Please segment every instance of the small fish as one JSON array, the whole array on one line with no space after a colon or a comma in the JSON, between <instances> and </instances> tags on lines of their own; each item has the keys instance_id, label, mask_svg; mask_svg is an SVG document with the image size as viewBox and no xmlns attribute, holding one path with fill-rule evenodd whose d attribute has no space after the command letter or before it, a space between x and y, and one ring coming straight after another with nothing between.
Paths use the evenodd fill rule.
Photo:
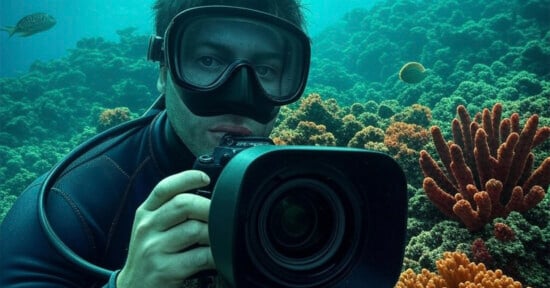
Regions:
<instances>
[{"instance_id":1,"label":"small fish","mask_svg":"<svg viewBox=\"0 0 550 288\"><path fill-rule=\"evenodd\" d=\"M399 74L399 79L407 83L408 83L412 84L421 82L427 75L426 70L422 64L417 62L408 62L400 69Z\"/></svg>"},{"instance_id":2,"label":"small fish","mask_svg":"<svg viewBox=\"0 0 550 288\"><path fill-rule=\"evenodd\" d=\"M3 26L0 30L7 31L10 35L10 37L15 34L18 34L23 37L26 37L49 29L55 25L56 21L54 17L48 14L44 13L34 13L21 18L15 26Z\"/></svg>"}]
</instances>

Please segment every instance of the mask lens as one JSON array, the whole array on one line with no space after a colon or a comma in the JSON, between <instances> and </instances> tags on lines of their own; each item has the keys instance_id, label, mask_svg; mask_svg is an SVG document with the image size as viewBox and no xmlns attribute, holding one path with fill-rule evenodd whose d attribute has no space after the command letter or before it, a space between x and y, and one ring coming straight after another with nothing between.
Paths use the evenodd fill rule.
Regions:
<instances>
[{"instance_id":1,"label":"mask lens","mask_svg":"<svg viewBox=\"0 0 550 288\"><path fill-rule=\"evenodd\" d=\"M308 63L303 60L309 58L309 44L306 37L298 32L256 19L250 19L242 17L216 16L202 17L182 22L178 29L173 42L173 53L175 69L177 78L191 88L203 91L215 89L227 81L233 73L245 66L253 70L255 79L263 89L266 96L270 99L277 102L284 102L299 96L307 78Z\"/></svg>"}]
</instances>

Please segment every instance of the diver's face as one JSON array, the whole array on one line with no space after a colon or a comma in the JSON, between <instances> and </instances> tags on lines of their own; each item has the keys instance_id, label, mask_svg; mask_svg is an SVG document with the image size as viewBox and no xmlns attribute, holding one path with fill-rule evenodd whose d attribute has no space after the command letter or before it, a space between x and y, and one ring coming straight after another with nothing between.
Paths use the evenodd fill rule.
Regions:
<instances>
[{"instance_id":1,"label":"diver's face","mask_svg":"<svg viewBox=\"0 0 550 288\"><path fill-rule=\"evenodd\" d=\"M255 114L250 112L266 111L271 114L278 109L274 105L262 110L253 99L258 99L260 91L251 91L250 85L235 86L228 85L239 89L226 89L222 88L215 90L216 96L201 93L190 94L175 83L172 78L171 73L165 73L166 79L163 86L166 97L167 113L173 127L177 134L195 156L210 153L219 143L223 135L228 133L245 136L256 136L267 137L272 130L276 116L276 112L271 120L259 122L253 119ZM185 45L196 45L185 50L189 53L193 53L186 59L194 59L188 63L182 63L184 67L195 73L188 77L207 78L208 73L214 71L218 66L239 59L245 59L253 63L260 63L268 67L273 67L280 64L273 60L272 55L282 52L282 44L270 37L266 37L264 30L237 23L233 25L225 25L209 22L201 26L197 33L188 38ZM185 101L185 95L199 101L215 101L219 103L208 103L217 112L204 115L204 111L195 114ZM257 65L255 68L266 74L267 67ZM241 109L229 108L230 104L234 108L236 104Z\"/></svg>"},{"instance_id":2,"label":"diver's face","mask_svg":"<svg viewBox=\"0 0 550 288\"><path fill-rule=\"evenodd\" d=\"M267 137L272 131L275 119L265 124L260 123L252 119L241 116L228 114L212 116L198 116L192 113L183 102L181 97L182 89L171 80L170 73L165 73L167 78L161 86L165 93L166 101L166 107L169 120L176 133L195 156L211 153L218 144L224 134L229 133L246 136L258 136Z\"/></svg>"}]
</instances>

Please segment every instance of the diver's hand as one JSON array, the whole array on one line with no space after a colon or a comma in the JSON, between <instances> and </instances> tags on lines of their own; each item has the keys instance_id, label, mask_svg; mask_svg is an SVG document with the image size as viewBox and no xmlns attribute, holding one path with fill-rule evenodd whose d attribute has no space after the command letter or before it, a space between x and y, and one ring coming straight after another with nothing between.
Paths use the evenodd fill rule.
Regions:
<instances>
[{"instance_id":1,"label":"diver's hand","mask_svg":"<svg viewBox=\"0 0 550 288\"><path fill-rule=\"evenodd\" d=\"M166 178L159 182L148 197L137 210L133 225L127 260L117 279L117 287L181 287L182 281L200 271L208 269L214 269L213 257L209 246L200 246L193 249L185 249L196 244L209 245L208 229L207 225L210 205L210 199L186 192L209 184L209 178L205 173L195 170L189 170Z\"/></svg>"}]
</instances>

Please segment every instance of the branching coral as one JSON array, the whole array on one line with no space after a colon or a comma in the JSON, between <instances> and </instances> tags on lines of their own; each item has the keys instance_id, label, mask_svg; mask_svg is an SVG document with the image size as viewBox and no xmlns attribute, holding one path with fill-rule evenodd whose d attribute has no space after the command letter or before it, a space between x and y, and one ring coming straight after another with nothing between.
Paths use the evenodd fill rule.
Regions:
<instances>
[{"instance_id":1,"label":"branching coral","mask_svg":"<svg viewBox=\"0 0 550 288\"><path fill-rule=\"evenodd\" d=\"M494 271L486 269L483 263L478 264L470 262L466 254L458 252L445 252L442 259L436 261L437 269L439 273L433 273L426 269L422 269L421 274L416 274L412 269L408 269L402 273L395 288L467 288L516 288L523 287L521 283L508 276L504 275L502 271L498 269Z\"/></svg>"},{"instance_id":2,"label":"branching coral","mask_svg":"<svg viewBox=\"0 0 550 288\"><path fill-rule=\"evenodd\" d=\"M447 216L461 220L470 231L478 230L495 217L505 217L512 211L524 212L537 205L543 198L550 182L550 157L546 158L536 170L532 171L534 155L531 150L550 136L550 127L538 128L538 115L532 115L526 122L524 128L520 132L519 116L516 112L509 118L501 120L502 110L501 104L496 104L491 112L487 109L477 116L477 121L472 121L465 107L461 105L457 108L459 119L454 119L452 126L454 142L446 143L438 126L434 126L431 130L435 146L447 173L446 174L426 150L421 151L419 161L425 176L423 186L430 200Z\"/></svg>"}]
</instances>

